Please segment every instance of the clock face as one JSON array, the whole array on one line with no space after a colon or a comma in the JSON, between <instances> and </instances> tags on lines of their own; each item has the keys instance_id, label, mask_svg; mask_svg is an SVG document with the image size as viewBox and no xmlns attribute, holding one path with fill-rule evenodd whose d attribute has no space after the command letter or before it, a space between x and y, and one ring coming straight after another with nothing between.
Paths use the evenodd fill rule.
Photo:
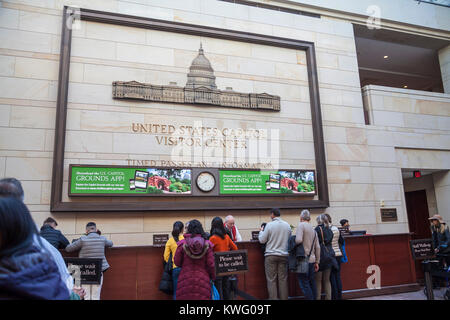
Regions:
<instances>
[{"instance_id":1,"label":"clock face","mask_svg":"<svg viewBox=\"0 0 450 320\"><path fill-rule=\"evenodd\" d=\"M197 180L196 180L198 188L202 191L207 192L211 191L214 187L216 182L214 177L211 173L207 172L202 172L197 176Z\"/></svg>"}]
</instances>

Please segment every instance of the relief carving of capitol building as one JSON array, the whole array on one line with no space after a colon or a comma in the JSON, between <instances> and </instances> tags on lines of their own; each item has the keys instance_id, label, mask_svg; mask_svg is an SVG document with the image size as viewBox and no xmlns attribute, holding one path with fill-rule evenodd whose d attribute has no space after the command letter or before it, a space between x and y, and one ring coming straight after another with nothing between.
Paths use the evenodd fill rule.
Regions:
<instances>
[{"instance_id":1,"label":"relief carving of capitol building","mask_svg":"<svg viewBox=\"0 0 450 320\"><path fill-rule=\"evenodd\" d=\"M187 83L185 87L179 87L174 84L164 86L142 83L134 81L125 82L121 81L113 81L113 98L118 99L136 99L149 101L191 104L201 104L225 107L241 108L250 109L276 111L280 111L280 97L264 93L244 93L236 92L228 88L225 90L218 90L215 81L214 71L209 60L205 56L201 44L198 55L193 61L189 69L188 77Z\"/></svg>"}]
</instances>

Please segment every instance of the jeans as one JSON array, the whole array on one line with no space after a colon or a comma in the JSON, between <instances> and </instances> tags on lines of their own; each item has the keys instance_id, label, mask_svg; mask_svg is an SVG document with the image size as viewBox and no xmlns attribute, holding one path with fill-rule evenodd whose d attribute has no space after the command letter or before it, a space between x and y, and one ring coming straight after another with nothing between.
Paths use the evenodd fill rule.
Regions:
<instances>
[{"instance_id":1,"label":"jeans","mask_svg":"<svg viewBox=\"0 0 450 320\"><path fill-rule=\"evenodd\" d=\"M181 267L178 267L172 270L173 288L173 300L176 300L176 291L178 279L179 275L181 271Z\"/></svg>"},{"instance_id":2,"label":"jeans","mask_svg":"<svg viewBox=\"0 0 450 320\"><path fill-rule=\"evenodd\" d=\"M314 263L309 263L308 273L298 273L297 278L298 276L299 285L304 295L307 300L315 300L317 293L316 285L314 277Z\"/></svg>"},{"instance_id":3,"label":"jeans","mask_svg":"<svg viewBox=\"0 0 450 320\"><path fill-rule=\"evenodd\" d=\"M340 273L341 264L341 260L342 256L338 256L340 257L335 257L339 269L337 270L333 268L331 269L330 280L332 292L332 300L342 300L342 285Z\"/></svg>"},{"instance_id":4,"label":"jeans","mask_svg":"<svg viewBox=\"0 0 450 320\"><path fill-rule=\"evenodd\" d=\"M265 257L265 271L267 283L267 287L270 300L278 300L276 299L287 300L288 298L288 256L281 256L271 255ZM277 283L278 285L278 291L277 288Z\"/></svg>"}]
</instances>

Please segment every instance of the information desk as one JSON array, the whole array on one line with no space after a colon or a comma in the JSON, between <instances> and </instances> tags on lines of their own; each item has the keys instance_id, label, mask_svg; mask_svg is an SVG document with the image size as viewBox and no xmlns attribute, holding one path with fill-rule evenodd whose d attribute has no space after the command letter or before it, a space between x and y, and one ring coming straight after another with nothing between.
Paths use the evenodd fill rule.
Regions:
<instances>
[{"instance_id":1,"label":"information desk","mask_svg":"<svg viewBox=\"0 0 450 320\"><path fill-rule=\"evenodd\" d=\"M346 236L346 250L349 262L342 265L341 274L344 293L344 299L384 294L388 294L419 290L419 286L416 282L415 267L410 248L411 234L404 234L369 235L359 236ZM163 258L164 247L145 246L135 247L115 247L106 249L106 257L111 267L104 275L101 299L171 299L172 297L160 292L158 288L163 269L162 256ZM244 249L248 251L248 272L238 275L239 280L238 284L240 290L258 299L268 299L264 267L264 258L261 246L257 241L236 243L239 249ZM366 273L369 265L378 265L381 270L381 289L367 289L367 279L371 274ZM295 273L289 273L289 297L294 298L301 298L303 295L299 286ZM63 256L77 257L77 253L68 253L62 251Z\"/></svg>"}]
</instances>

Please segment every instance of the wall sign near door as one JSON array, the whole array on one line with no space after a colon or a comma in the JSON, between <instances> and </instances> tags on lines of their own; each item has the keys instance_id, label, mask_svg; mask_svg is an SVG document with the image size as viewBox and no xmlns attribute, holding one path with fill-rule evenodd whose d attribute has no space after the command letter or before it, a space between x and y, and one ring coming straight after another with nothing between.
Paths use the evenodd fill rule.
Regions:
<instances>
[{"instance_id":1,"label":"wall sign near door","mask_svg":"<svg viewBox=\"0 0 450 320\"><path fill-rule=\"evenodd\" d=\"M169 239L169 235L167 234L154 234L153 237L153 246L157 246L160 247L165 246L166 243Z\"/></svg>"},{"instance_id":2,"label":"wall sign near door","mask_svg":"<svg viewBox=\"0 0 450 320\"><path fill-rule=\"evenodd\" d=\"M387 222L396 221L398 220L397 215L397 209L395 208L382 208L380 209L381 213L381 218L382 222Z\"/></svg>"}]
</instances>

